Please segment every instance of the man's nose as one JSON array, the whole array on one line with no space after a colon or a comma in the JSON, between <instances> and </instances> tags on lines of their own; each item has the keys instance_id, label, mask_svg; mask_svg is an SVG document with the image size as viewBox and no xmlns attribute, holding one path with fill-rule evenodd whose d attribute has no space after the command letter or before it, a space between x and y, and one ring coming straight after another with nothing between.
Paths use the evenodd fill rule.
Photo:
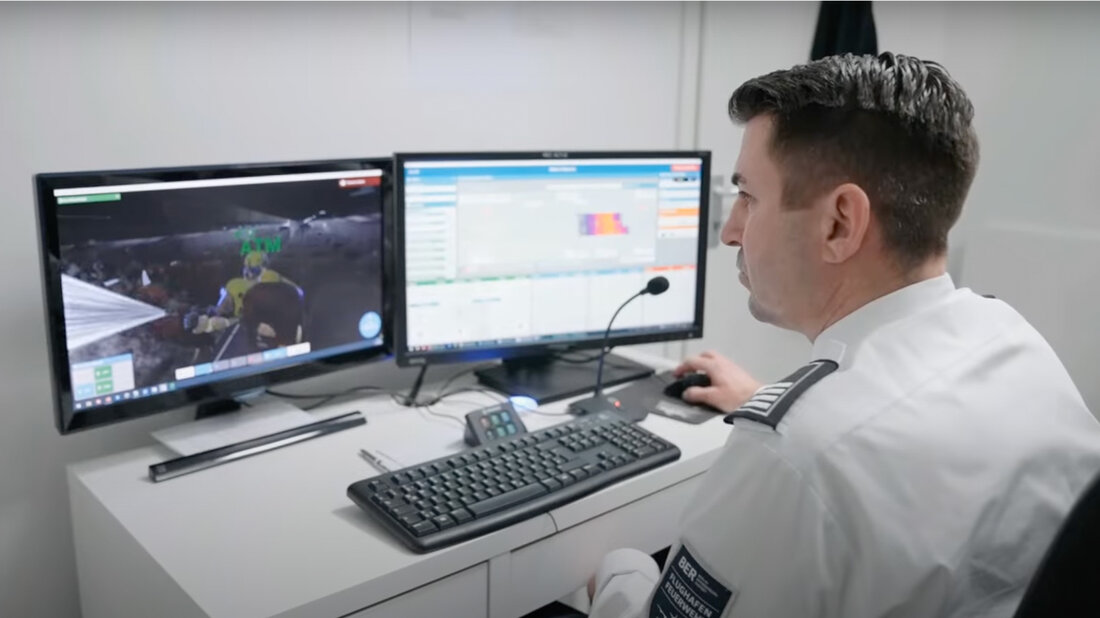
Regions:
<instances>
[{"instance_id":1,"label":"man's nose","mask_svg":"<svg viewBox=\"0 0 1100 618\"><path fill-rule=\"evenodd\" d=\"M743 229L743 220L741 211L743 207L739 205L740 200L736 200L734 204L729 216L721 231L720 238L723 244L733 247L737 247L741 245Z\"/></svg>"}]
</instances>

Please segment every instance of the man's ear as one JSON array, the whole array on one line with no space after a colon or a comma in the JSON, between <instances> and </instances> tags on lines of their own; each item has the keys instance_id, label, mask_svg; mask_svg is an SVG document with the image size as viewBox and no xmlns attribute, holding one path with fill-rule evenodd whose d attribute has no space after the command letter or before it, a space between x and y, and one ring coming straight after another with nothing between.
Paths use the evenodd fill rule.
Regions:
<instances>
[{"instance_id":1,"label":"man's ear","mask_svg":"<svg viewBox=\"0 0 1100 618\"><path fill-rule=\"evenodd\" d=\"M862 188L852 183L844 183L828 194L822 210L823 258L827 263L838 264L846 261L858 252L867 240L871 222L871 212L869 198Z\"/></svg>"}]
</instances>

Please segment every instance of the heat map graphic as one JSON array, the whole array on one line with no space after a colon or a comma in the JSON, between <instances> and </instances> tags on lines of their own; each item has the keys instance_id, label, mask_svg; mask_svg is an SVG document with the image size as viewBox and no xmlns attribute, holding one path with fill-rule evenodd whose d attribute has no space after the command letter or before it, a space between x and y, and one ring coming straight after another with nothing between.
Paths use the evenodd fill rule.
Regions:
<instances>
[{"instance_id":1,"label":"heat map graphic","mask_svg":"<svg viewBox=\"0 0 1100 618\"><path fill-rule=\"evenodd\" d=\"M606 213L579 214L579 231L582 236L611 236L624 235L628 234L629 230L622 222L621 213L613 212Z\"/></svg>"}]
</instances>

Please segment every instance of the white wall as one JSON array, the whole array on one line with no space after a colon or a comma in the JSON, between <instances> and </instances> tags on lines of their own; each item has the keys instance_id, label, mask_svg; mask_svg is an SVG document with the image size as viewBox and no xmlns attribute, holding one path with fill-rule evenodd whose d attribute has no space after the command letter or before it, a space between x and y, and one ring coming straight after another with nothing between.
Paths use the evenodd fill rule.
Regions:
<instances>
[{"instance_id":1,"label":"white wall","mask_svg":"<svg viewBox=\"0 0 1100 618\"><path fill-rule=\"evenodd\" d=\"M961 219L952 236L951 270L959 283L1002 298L1019 310L1049 341L1063 361L1094 414L1100 415L1100 383L1095 378L1100 362L1100 332L1096 327L1100 294L1100 142L1100 35L1100 5L1093 3L875 3L881 47L941 61L965 89L976 107L975 125L981 145L981 164Z\"/></svg>"},{"instance_id":2,"label":"white wall","mask_svg":"<svg viewBox=\"0 0 1100 618\"><path fill-rule=\"evenodd\" d=\"M1100 415L1100 381L1095 380L1100 362L1100 330L1096 327L1100 297L1100 126L1100 5L1092 3L1046 5L1027 3L988 12L967 4L948 7L947 53L956 74L971 95L977 109L976 124L982 143L982 163L967 207L970 212L959 233L966 247L959 264L964 284L1007 300L1035 325L1057 351L1095 415Z\"/></svg>"},{"instance_id":3,"label":"white wall","mask_svg":"<svg viewBox=\"0 0 1100 618\"><path fill-rule=\"evenodd\" d=\"M67 437L58 437L51 418L38 275L31 177L37 172L380 155L403 149L670 148L678 145L684 7L674 4L549 5L313 4L0 4L0 206L7 235L0 244L4 328L0 333L0 391L6 404L0 417L0 616L64 618L79 615L64 469L65 464L147 443L149 430L184 420L188 410ZM344 384L380 381L379 368L344 374Z\"/></svg>"}]
</instances>

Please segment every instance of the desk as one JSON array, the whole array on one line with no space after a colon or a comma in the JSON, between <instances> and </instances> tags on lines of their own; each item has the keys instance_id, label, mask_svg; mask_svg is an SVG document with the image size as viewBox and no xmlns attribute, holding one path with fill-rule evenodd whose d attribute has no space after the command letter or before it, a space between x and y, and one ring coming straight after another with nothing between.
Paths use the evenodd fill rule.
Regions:
<instances>
[{"instance_id":1,"label":"desk","mask_svg":"<svg viewBox=\"0 0 1100 618\"><path fill-rule=\"evenodd\" d=\"M620 547L635 547L651 553L673 543L682 508L725 441L729 430L719 416L694 426L651 414L640 424L680 447L681 459L546 513L482 537L424 555L412 554L348 500L344 492L350 483L377 474L357 453L360 448L416 439L427 423L451 422L417 410L398 407L387 397L353 400L320 409L319 417L360 409L369 420L366 425L157 484L148 481L147 467L170 456L162 447L152 446L73 465L68 474L81 603L84 618L411 617L517 617L583 587L605 552ZM431 408L461 420L477 393ZM572 418L524 413L524 421L532 431ZM460 425L453 423L454 438L437 457L463 448ZM563 412L565 401L543 406L545 412Z\"/></svg>"}]
</instances>

